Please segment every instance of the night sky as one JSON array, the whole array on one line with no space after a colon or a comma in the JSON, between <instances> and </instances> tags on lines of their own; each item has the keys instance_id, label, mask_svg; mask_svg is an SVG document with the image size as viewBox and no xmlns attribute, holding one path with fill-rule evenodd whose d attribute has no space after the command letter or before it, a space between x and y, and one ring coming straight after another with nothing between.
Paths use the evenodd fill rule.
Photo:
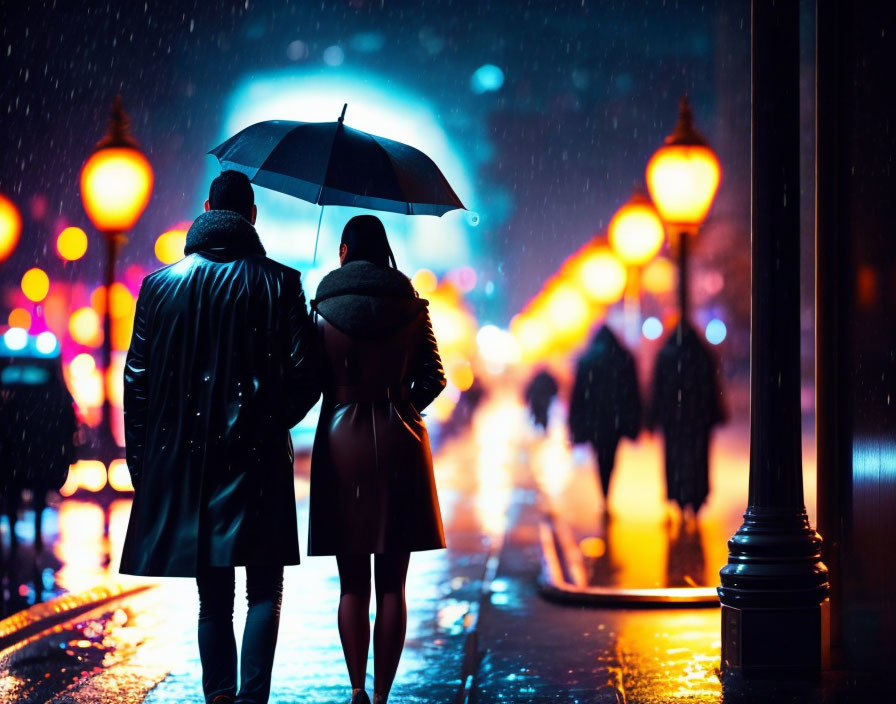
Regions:
<instances>
[{"instance_id":1,"label":"night sky","mask_svg":"<svg viewBox=\"0 0 896 704\"><path fill-rule=\"evenodd\" d=\"M100 279L101 258L78 194L78 174L84 159L104 132L112 96L120 91L137 137L156 171L153 197L122 258L155 269L152 247L157 235L175 223L198 215L210 157L204 155L221 134L224 104L247 78L274 70L356 72L424 96L471 169L482 226L472 231L480 283L472 297L481 321L506 324L573 250L604 229L616 208L628 198L650 155L675 124L679 96L689 93L698 124L718 152L724 171L723 184L696 255L710 266L726 258L722 249L733 245L749 253L749 5L745 0L688 1L453 2L330 0L315 2L241 2L4 3L0 20L0 48L3 59L0 189L24 212L22 243L2 269L3 284L37 261L53 275ZM85 227L93 238L87 260L65 269L52 250L60 221ZM497 65L506 77L500 89L479 94L471 90L471 76L484 63ZM326 50L335 46L342 51L342 64L328 66Z\"/></svg>"}]
</instances>

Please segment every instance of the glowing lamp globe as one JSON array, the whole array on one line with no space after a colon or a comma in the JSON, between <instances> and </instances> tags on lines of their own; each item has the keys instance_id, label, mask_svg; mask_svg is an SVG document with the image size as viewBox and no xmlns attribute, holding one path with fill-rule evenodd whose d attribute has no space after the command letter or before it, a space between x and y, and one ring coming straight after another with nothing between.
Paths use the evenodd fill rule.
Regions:
<instances>
[{"instance_id":1,"label":"glowing lamp globe","mask_svg":"<svg viewBox=\"0 0 896 704\"><path fill-rule=\"evenodd\" d=\"M129 120L122 107L120 97L116 97L108 133L99 143L82 168L80 181L82 199L86 213L98 230L107 233L121 233L130 230L137 221L148 203L153 188L153 170L129 132Z\"/></svg>"},{"instance_id":2,"label":"glowing lamp globe","mask_svg":"<svg viewBox=\"0 0 896 704\"><path fill-rule=\"evenodd\" d=\"M609 247L598 245L589 248L582 256L576 271L576 278L578 284L592 302L607 305L613 304L622 298L625 290L627 279L627 273L624 265Z\"/></svg>"},{"instance_id":3,"label":"glowing lamp globe","mask_svg":"<svg viewBox=\"0 0 896 704\"><path fill-rule=\"evenodd\" d=\"M13 251L18 243L21 230L22 221L19 213L16 207L11 201L0 193L0 261L6 260Z\"/></svg>"},{"instance_id":4,"label":"glowing lamp globe","mask_svg":"<svg viewBox=\"0 0 896 704\"><path fill-rule=\"evenodd\" d=\"M652 203L644 193L636 192L629 201L620 208L610 221L608 232L610 245L620 260L627 266L643 266L657 254L662 246L665 235L664 225Z\"/></svg>"},{"instance_id":5,"label":"glowing lamp globe","mask_svg":"<svg viewBox=\"0 0 896 704\"><path fill-rule=\"evenodd\" d=\"M716 155L693 125L693 116L687 99L683 97L680 107L679 121L673 133L667 137L663 146L654 153L647 165L646 178L651 197L663 221L679 231L694 232L704 221L712 204L721 179L721 168Z\"/></svg>"}]
</instances>

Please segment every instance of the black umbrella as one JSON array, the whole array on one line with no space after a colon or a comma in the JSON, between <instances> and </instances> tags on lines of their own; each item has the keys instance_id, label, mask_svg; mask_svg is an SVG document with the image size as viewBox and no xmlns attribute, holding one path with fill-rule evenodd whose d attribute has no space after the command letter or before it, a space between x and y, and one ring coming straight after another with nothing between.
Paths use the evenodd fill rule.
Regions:
<instances>
[{"instance_id":1,"label":"black umbrella","mask_svg":"<svg viewBox=\"0 0 896 704\"><path fill-rule=\"evenodd\" d=\"M254 184L324 206L339 205L415 215L441 215L453 209L466 209L435 163L423 152L405 144L351 128L344 124L345 105L337 122L323 123L275 120L252 124L207 153L216 155L222 168L235 170L246 174Z\"/></svg>"}]
</instances>

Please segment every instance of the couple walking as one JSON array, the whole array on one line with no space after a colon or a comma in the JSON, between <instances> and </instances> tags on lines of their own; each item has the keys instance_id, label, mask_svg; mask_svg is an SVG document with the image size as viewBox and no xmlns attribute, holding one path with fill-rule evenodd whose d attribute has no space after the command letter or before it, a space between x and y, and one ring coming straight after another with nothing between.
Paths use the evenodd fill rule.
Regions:
<instances>
[{"instance_id":1,"label":"couple walking","mask_svg":"<svg viewBox=\"0 0 896 704\"><path fill-rule=\"evenodd\" d=\"M120 567L128 575L195 577L199 594L198 639L206 703L267 702L279 622L284 566L300 563L289 430L324 396L312 457L308 555L335 555L340 579L338 626L355 704L369 701L364 689L370 636L371 554L377 607L374 631L374 702L386 703L404 643L406 623L404 584L411 552L445 547L427 432L420 413L444 388L445 378L424 299L419 299L408 278L398 270L381 221L370 214L353 218L345 225L339 252L341 267L322 279L309 317L298 272L268 258L254 227L256 212L253 189L246 175L226 170L212 182L206 207L187 234L184 260L149 275L142 283L125 371L125 453L136 491ZM248 609L237 684L237 652L232 623L235 566L246 566Z\"/></svg>"}]
</instances>

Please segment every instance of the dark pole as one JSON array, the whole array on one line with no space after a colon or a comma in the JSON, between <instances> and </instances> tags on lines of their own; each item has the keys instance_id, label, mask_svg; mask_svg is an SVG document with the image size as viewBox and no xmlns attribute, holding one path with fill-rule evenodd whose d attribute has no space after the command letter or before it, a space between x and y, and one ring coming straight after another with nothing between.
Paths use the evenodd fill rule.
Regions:
<instances>
[{"instance_id":1,"label":"dark pole","mask_svg":"<svg viewBox=\"0 0 896 704\"><path fill-rule=\"evenodd\" d=\"M841 572L839 563L842 505L849 501L840 497L849 490L840 483L839 476L851 470L850 361L849 344L842 341L850 339L850 306L855 284L849 280L849 273L854 267L847 221L842 217L840 203L854 185L846 182L845 165L839 160L843 150L840 116L843 112L841 86L846 85L847 75L842 71L841 36L856 37L854 31L846 25L851 12L841 13L841 2L818 2L816 24L816 146L815 248L816 258L815 281L815 346L817 477L817 502L818 528L824 537L822 555L829 570L830 596L832 605L829 622L832 664L838 666L843 647L841 603Z\"/></svg>"},{"instance_id":2,"label":"dark pole","mask_svg":"<svg viewBox=\"0 0 896 704\"><path fill-rule=\"evenodd\" d=\"M820 559L821 539L809 524L803 500L801 454L799 284L799 0L754 0L752 7L752 289L751 342L751 443L748 505L742 525L729 542L729 563L722 569L719 595L722 606L722 664L727 674L789 673L799 675L819 672L821 660L821 605L827 596L826 569Z\"/></svg>"},{"instance_id":3,"label":"dark pole","mask_svg":"<svg viewBox=\"0 0 896 704\"><path fill-rule=\"evenodd\" d=\"M688 239L689 235L687 231L682 230L678 234L678 259L679 277L678 298L680 317L682 323L687 321L689 315L688 306L688 288L689 284L688 269Z\"/></svg>"},{"instance_id":4,"label":"dark pole","mask_svg":"<svg viewBox=\"0 0 896 704\"><path fill-rule=\"evenodd\" d=\"M111 424L112 410L107 388L108 384L108 371L111 367L112 355L112 318L111 314L112 288L115 278L115 268L121 234L113 232L103 233L106 246L106 255L104 281L105 289L105 307L103 323L103 369L104 399L103 403L100 436L100 449L103 456L102 461L108 464L112 459L116 459L119 455Z\"/></svg>"}]
</instances>

